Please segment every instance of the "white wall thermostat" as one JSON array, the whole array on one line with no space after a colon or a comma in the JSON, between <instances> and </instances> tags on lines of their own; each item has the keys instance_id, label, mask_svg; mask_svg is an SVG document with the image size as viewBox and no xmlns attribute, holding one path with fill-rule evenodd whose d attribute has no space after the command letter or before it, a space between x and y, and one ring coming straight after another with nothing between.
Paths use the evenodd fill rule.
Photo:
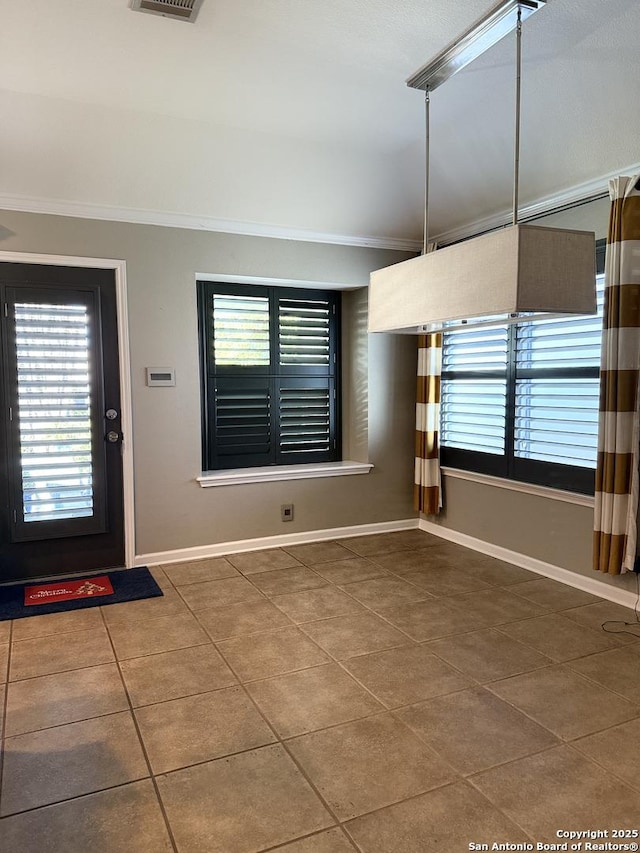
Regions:
<instances>
[{"instance_id":1,"label":"white wall thermostat","mask_svg":"<svg viewBox=\"0 0 640 853\"><path fill-rule=\"evenodd\" d=\"M150 387L175 386L175 369L167 367L146 367L146 384Z\"/></svg>"}]
</instances>

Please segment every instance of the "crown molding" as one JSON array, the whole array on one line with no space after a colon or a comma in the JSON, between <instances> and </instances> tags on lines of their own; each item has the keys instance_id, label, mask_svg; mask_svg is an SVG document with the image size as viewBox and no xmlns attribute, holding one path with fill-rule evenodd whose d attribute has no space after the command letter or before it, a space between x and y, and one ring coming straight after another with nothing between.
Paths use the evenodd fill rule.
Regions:
<instances>
[{"instance_id":1,"label":"crown molding","mask_svg":"<svg viewBox=\"0 0 640 853\"><path fill-rule=\"evenodd\" d=\"M640 162L616 170L584 183L575 185L559 193L541 198L531 203L520 206L518 218L520 222L526 222L548 214L559 212L575 205L607 197L609 181L621 175L632 175L640 173ZM512 210L504 210L498 213L432 236L433 240L442 246L453 243L503 227L512 223Z\"/></svg>"},{"instance_id":2,"label":"crown molding","mask_svg":"<svg viewBox=\"0 0 640 853\"><path fill-rule=\"evenodd\" d=\"M244 236L259 237L365 248L388 249L400 251L419 252L422 244L420 240L330 233L251 222L228 220L182 213L98 205L93 203L0 194L0 209L22 212L137 224L225 233Z\"/></svg>"}]
</instances>

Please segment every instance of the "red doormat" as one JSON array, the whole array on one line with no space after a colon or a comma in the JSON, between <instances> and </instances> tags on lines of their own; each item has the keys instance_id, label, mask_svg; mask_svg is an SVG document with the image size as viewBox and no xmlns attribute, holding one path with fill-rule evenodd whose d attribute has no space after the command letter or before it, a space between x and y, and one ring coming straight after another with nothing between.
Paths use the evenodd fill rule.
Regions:
<instances>
[{"instance_id":1,"label":"red doormat","mask_svg":"<svg viewBox=\"0 0 640 853\"><path fill-rule=\"evenodd\" d=\"M24 587L24 606L50 604L56 602L75 600L93 597L114 595L114 591L108 576L105 575L88 579L83 579L75 581L63 581Z\"/></svg>"},{"instance_id":2,"label":"red doormat","mask_svg":"<svg viewBox=\"0 0 640 853\"><path fill-rule=\"evenodd\" d=\"M0 621L30 617L104 605L108 605L162 596L163 593L147 567L110 570L101 574L92 574L81 577L69 577L42 583L16 584L0 585Z\"/></svg>"}]
</instances>

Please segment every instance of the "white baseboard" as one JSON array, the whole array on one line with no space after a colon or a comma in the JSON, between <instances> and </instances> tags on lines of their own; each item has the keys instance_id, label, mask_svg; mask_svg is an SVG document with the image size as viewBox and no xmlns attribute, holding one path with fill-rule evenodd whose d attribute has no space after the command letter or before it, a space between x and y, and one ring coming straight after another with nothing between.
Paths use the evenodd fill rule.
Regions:
<instances>
[{"instance_id":1,"label":"white baseboard","mask_svg":"<svg viewBox=\"0 0 640 853\"><path fill-rule=\"evenodd\" d=\"M142 554L135 557L135 566L145 566L163 564L222 556L227 554L317 542L357 536L363 536L418 528L418 518L410 518L401 520L301 532L198 546L161 552Z\"/></svg>"},{"instance_id":2,"label":"white baseboard","mask_svg":"<svg viewBox=\"0 0 640 853\"><path fill-rule=\"evenodd\" d=\"M515 565L626 607L634 608L637 597L635 593L605 583L595 577L591 577L561 568L530 556L485 541L461 532L447 528L424 519L419 519L419 529L452 542Z\"/></svg>"}]
</instances>

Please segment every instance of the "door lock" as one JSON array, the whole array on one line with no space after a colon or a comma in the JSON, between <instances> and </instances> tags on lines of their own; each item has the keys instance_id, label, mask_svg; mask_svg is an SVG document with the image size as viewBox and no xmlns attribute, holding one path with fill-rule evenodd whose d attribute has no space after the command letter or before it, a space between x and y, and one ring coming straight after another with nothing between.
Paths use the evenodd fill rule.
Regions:
<instances>
[{"instance_id":1,"label":"door lock","mask_svg":"<svg viewBox=\"0 0 640 853\"><path fill-rule=\"evenodd\" d=\"M120 433L115 431L109 431L106 436L107 441L111 443L117 443L120 439Z\"/></svg>"},{"instance_id":2,"label":"door lock","mask_svg":"<svg viewBox=\"0 0 640 853\"><path fill-rule=\"evenodd\" d=\"M118 413L115 409L109 408L105 413L105 418L109 420L113 420L117 419L118 415Z\"/></svg>"}]
</instances>

